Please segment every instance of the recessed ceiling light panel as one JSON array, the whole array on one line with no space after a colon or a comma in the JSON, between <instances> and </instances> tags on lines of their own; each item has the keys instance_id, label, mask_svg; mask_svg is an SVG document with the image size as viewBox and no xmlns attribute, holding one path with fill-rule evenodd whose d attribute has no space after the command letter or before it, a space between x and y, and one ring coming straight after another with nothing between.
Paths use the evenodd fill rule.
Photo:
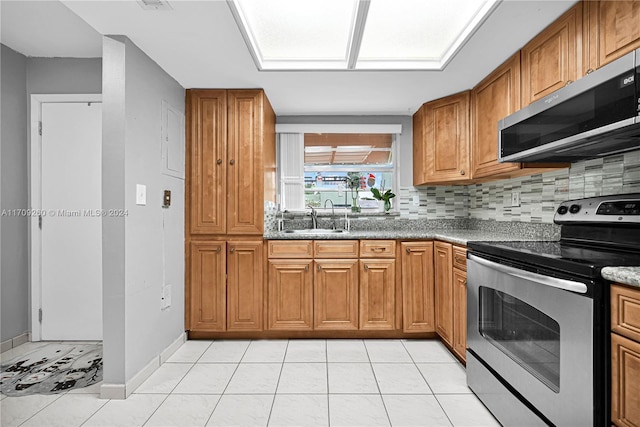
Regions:
<instances>
[{"instance_id":1,"label":"recessed ceiling light panel","mask_svg":"<svg viewBox=\"0 0 640 427\"><path fill-rule=\"evenodd\" d=\"M424 69L442 69L496 6L500 0L228 0L231 10L260 70L323 70L374 69L383 70Z\"/></svg>"}]
</instances>

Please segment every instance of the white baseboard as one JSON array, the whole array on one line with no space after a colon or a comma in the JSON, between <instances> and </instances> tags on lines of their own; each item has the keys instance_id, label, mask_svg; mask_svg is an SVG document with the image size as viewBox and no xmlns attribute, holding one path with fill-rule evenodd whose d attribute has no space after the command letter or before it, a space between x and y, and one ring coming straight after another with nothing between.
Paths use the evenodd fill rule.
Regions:
<instances>
[{"instance_id":1,"label":"white baseboard","mask_svg":"<svg viewBox=\"0 0 640 427\"><path fill-rule=\"evenodd\" d=\"M161 365L165 363L186 341L186 333L182 333L181 335L160 354L160 363Z\"/></svg>"},{"instance_id":2,"label":"white baseboard","mask_svg":"<svg viewBox=\"0 0 640 427\"><path fill-rule=\"evenodd\" d=\"M162 351L159 355L154 357L137 373L125 384L103 383L100 390L100 398L105 399L126 399L164 363L186 340L186 334L183 332L179 337Z\"/></svg>"},{"instance_id":3,"label":"white baseboard","mask_svg":"<svg viewBox=\"0 0 640 427\"><path fill-rule=\"evenodd\" d=\"M30 341L30 335L29 331L19 335L15 337L1 342L0 345L0 352L4 352Z\"/></svg>"}]
</instances>

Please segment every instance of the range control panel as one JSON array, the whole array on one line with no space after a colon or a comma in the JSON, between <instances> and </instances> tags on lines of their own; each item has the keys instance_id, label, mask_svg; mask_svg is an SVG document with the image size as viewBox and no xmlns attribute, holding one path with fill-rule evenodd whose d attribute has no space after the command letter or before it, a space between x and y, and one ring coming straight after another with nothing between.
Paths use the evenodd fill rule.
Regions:
<instances>
[{"instance_id":1,"label":"range control panel","mask_svg":"<svg viewBox=\"0 0 640 427\"><path fill-rule=\"evenodd\" d=\"M605 223L609 224L618 223L633 223L640 224L640 193L632 193L630 194L625 194L595 197L565 201L557 208L554 218L554 222L558 224L597 223Z\"/></svg>"}]
</instances>

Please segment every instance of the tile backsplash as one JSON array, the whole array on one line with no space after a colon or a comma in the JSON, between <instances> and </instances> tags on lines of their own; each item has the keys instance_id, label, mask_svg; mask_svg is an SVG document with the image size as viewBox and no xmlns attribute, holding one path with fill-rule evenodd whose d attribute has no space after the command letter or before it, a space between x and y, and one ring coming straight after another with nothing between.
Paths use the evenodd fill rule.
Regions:
<instances>
[{"instance_id":1,"label":"tile backsplash","mask_svg":"<svg viewBox=\"0 0 640 427\"><path fill-rule=\"evenodd\" d=\"M552 223L555 210L558 204L566 200L602 195L640 192L640 150L629 153L574 163L570 168L541 174L466 186L402 187L398 196L401 218L418 219L471 219L544 223ZM511 207L511 194L514 190L520 192L520 207ZM416 200L419 206L414 206Z\"/></svg>"}]
</instances>

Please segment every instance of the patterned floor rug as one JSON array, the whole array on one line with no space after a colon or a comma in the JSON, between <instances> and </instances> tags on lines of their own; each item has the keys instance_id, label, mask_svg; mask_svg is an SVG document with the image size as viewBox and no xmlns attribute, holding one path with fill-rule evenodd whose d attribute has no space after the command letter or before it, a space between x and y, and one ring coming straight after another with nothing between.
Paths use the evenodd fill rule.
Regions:
<instances>
[{"instance_id":1,"label":"patterned floor rug","mask_svg":"<svg viewBox=\"0 0 640 427\"><path fill-rule=\"evenodd\" d=\"M52 394L64 392L76 388L82 388L101 381L103 368L102 355L102 344L68 344L52 343L37 348L29 352L3 363L0 367L1 375L1 392L8 396L21 396L33 394Z\"/></svg>"}]
</instances>

